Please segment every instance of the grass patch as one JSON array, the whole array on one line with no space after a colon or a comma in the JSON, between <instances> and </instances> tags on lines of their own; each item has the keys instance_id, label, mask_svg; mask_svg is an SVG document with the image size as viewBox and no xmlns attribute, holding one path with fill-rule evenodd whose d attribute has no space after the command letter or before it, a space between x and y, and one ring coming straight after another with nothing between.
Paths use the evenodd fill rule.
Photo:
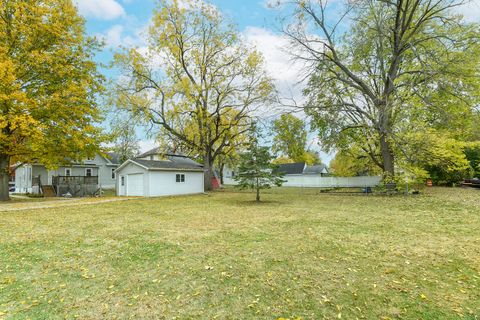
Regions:
<instances>
[{"instance_id":1,"label":"grass patch","mask_svg":"<svg viewBox=\"0 0 480 320\"><path fill-rule=\"evenodd\" d=\"M429 189L426 194L414 197L349 195L345 196L324 194L315 189L280 188L265 191L261 205L254 204L252 194L229 189L198 196L132 200L91 205L0 213L0 318L15 319L113 318L182 319L275 319L279 318L338 319L476 319L480 314L480 218L478 207L479 190L457 189Z\"/></svg>"}]
</instances>

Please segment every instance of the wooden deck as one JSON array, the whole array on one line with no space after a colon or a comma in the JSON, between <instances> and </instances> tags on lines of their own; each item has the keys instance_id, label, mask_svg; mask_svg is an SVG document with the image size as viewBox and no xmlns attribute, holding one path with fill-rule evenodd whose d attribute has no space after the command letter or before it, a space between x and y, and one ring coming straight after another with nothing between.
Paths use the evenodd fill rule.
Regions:
<instances>
[{"instance_id":1,"label":"wooden deck","mask_svg":"<svg viewBox=\"0 0 480 320\"><path fill-rule=\"evenodd\" d=\"M52 185L66 185L64 184L70 185L74 184L85 185L98 185L98 176L56 176L52 177Z\"/></svg>"},{"instance_id":2,"label":"wooden deck","mask_svg":"<svg viewBox=\"0 0 480 320\"><path fill-rule=\"evenodd\" d=\"M74 197L78 197L89 196L94 195L98 190L99 181L98 176L56 176L52 178L52 184L58 197L65 194L69 194Z\"/></svg>"}]
</instances>

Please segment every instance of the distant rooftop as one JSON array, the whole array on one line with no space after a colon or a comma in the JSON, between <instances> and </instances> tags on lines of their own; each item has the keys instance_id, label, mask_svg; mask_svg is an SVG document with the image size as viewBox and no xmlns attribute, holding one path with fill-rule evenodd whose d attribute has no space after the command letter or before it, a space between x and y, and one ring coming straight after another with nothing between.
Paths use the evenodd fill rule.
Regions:
<instances>
[{"instance_id":1,"label":"distant rooftop","mask_svg":"<svg viewBox=\"0 0 480 320\"><path fill-rule=\"evenodd\" d=\"M136 158L145 158L150 156L159 155L171 156L180 157L187 157L186 155L179 153L171 151L167 151L167 152L162 151L160 147L156 147L137 156Z\"/></svg>"},{"instance_id":2,"label":"distant rooftop","mask_svg":"<svg viewBox=\"0 0 480 320\"><path fill-rule=\"evenodd\" d=\"M293 163L283 164L279 165L278 170L276 171L281 172L287 175L294 174L303 174L303 172L305 168L305 162L300 162L302 163Z\"/></svg>"},{"instance_id":3,"label":"distant rooftop","mask_svg":"<svg viewBox=\"0 0 480 320\"><path fill-rule=\"evenodd\" d=\"M320 165L315 165L309 166L308 164L304 171L304 174L322 174L329 173L327 166L324 164L318 164Z\"/></svg>"},{"instance_id":4,"label":"distant rooftop","mask_svg":"<svg viewBox=\"0 0 480 320\"><path fill-rule=\"evenodd\" d=\"M311 165L313 166L308 165L304 162L300 162L298 163L293 163L283 164L279 165L278 172L282 172L287 175L291 175L312 174L325 174L329 173L328 170L327 166L323 164L315 165Z\"/></svg>"},{"instance_id":5,"label":"distant rooftop","mask_svg":"<svg viewBox=\"0 0 480 320\"><path fill-rule=\"evenodd\" d=\"M188 158L189 162L183 161L178 162L176 161L167 161L151 160L133 159L133 161L149 169L169 169L192 170L196 170L201 171L203 168L203 166L189 159Z\"/></svg>"},{"instance_id":6,"label":"distant rooftop","mask_svg":"<svg viewBox=\"0 0 480 320\"><path fill-rule=\"evenodd\" d=\"M120 155L118 153L110 152L111 153L106 153L108 160L113 164L117 164L118 166L120 159Z\"/></svg>"}]
</instances>

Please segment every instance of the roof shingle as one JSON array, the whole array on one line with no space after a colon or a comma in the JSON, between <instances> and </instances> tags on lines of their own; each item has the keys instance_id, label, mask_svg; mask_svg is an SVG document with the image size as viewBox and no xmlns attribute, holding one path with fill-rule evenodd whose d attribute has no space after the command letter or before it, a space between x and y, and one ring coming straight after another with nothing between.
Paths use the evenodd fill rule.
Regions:
<instances>
[{"instance_id":1,"label":"roof shingle","mask_svg":"<svg viewBox=\"0 0 480 320\"><path fill-rule=\"evenodd\" d=\"M160 169L169 169L190 170L203 171L203 165L199 164L192 160L188 159L186 160L190 160L189 162L185 161L179 161L181 162L173 161L167 161L149 160L133 159L133 161L151 170Z\"/></svg>"},{"instance_id":2,"label":"roof shingle","mask_svg":"<svg viewBox=\"0 0 480 320\"><path fill-rule=\"evenodd\" d=\"M304 169L305 167L305 163L303 162L299 163L295 163L281 164L276 171L281 172L287 175L294 174L303 174Z\"/></svg>"}]
</instances>

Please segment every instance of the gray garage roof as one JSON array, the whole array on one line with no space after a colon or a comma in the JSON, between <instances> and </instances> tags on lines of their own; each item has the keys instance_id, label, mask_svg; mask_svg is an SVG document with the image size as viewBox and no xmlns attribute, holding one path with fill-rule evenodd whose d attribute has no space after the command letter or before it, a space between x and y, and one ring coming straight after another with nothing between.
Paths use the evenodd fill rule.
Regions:
<instances>
[{"instance_id":1,"label":"gray garage roof","mask_svg":"<svg viewBox=\"0 0 480 320\"><path fill-rule=\"evenodd\" d=\"M147 168L152 170L159 169L180 169L187 170L185 169L199 170L203 170L203 166L197 163L192 160L190 160L191 162L162 161L152 160L146 160L134 159L133 161Z\"/></svg>"}]
</instances>

